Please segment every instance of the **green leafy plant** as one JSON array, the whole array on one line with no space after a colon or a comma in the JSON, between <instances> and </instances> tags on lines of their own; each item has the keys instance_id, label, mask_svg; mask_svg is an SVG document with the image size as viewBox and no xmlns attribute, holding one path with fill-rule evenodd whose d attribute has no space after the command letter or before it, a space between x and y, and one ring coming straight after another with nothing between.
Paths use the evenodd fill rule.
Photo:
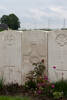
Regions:
<instances>
[{"instance_id":1,"label":"green leafy plant","mask_svg":"<svg viewBox=\"0 0 67 100\"><path fill-rule=\"evenodd\" d=\"M63 91L63 94L66 98L67 96L67 80L62 80L58 81L54 83L55 85L54 91L58 91L59 92Z\"/></svg>"},{"instance_id":2,"label":"green leafy plant","mask_svg":"<svg viewBox=\"0 0 67 100\"><path fill-rule=\"evenodd\" d=\"M47 76L43 76L45 77L43 78L38 79L37 86L37 94L47 96L52 96L53 90L54 92L55 85L51 83L48 81L48 77Z\"/></svg>"},{"instance_id":3,"label":"green leafy plant","mask_svg":"<svg viewBox=\"0 0 67 100\"><path fill-rule=\"evenodd\" d=\"M35 90L36 88L36 82L32 80L29 80L25 83L24 88L27 90Z\"/></svg>"},{"instance_id":4,"label":"green leafy plant","mask_svg":"<svg viewBox=\"0 0 67 100\"><path fill-rule=\"evenodd\" d=\"M27 89L30 90L35 91L32 93L35 93L35 95L44 96L50 97L54 97L54 99L58 99L64 96L65 95L67 95L67 81L63 81L63 80L58 82L52 83L48 80L48 77L45 73L45 69L46 69L44 64L44 60L43 60L40 62L32 64L36 67L34 67L34 70L30 71L27 75L27 80L25 84L26 91ZM54 69L56 69L56 66L53 66Z\"/></svg>"},{"instance_id":5,"label":"green leafy plant","mask_svg":"<svg viewBox=\"0 0 67 100\"><path fill-rule=\"evenodd\" d=\"M27 75L27 80L29 80L38 81L36 80L40 77L43 77L45 70L44 60L42 60L42 61L37 63L33 63L34 67L35 65L34 70L30 71Z\"/></svg>"},{"instance_id":6,"label":"green leafy plant","mask_svg":"<svg viewBox=\"0 0 67 100\"><path fill-rule=\"evenodd\" d=\"M55 86L55 85L49 82L48 79L47 75L45 73L45 69L46 69L44 64L44 60L42 58L42 61L37 63L32 64L35 66L33 71L30 71L27 75L27 80L24 86L26 89L27 91L27 89L30 90L34 90L35 95L39 95L50 96L51 94L51 97Z\"/></svg>"},{"instance_id":7,"label":"green leafy plant","mask_svg":"<svg viewBox=\"0 0 67 100\"><path fill-rule=\"evenodd\" d=\"M57 100L58 98L58 100L63 97L63 92L53 92L53 96L55 100L56 99Z\"/></svg>"},{"instance_id":8,"label":"green leafy plant","mask_svg":"<svg viewBox=\"0 0 67 100\"><path fill-rule=\"evenodd\" d=\"M35 65L34 69L35 70L33 70L28 73L26 79L27 77L27 80L24 86L25 87L28 89L32 89L36 90L37 86L38 78L43 76L44 74L45 69L44 60L42 60L42 61L37 63L33 63L34 67Z\"/></svg>"},{"instance_id":9,"label":"green leafy plant","mask_svg":"<svg viewBox=\"0 0 67 100\"><path fill-rule=\"evenodd\" d=\"M37 63L33 63L34 66L35 64L34 73L35 77L37 77L37 79L40 75L40 77L44 75L44 72L46 68L44 64L44 59L42 59L42 61Z\"/></svg>"}]
</instances>

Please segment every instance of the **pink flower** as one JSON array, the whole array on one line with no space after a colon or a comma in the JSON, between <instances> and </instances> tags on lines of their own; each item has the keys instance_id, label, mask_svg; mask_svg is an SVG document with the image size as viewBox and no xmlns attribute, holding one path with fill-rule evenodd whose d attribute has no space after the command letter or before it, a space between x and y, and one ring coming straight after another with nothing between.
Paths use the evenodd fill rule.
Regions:
<instances>
[{"instance_id":1,"label":"pink flower","mask_svg":"<svg viewBox=\"0 0 67 100\"><path fill-rule=\"evenodd\" d=\"M38 88L45 85L43 84L45 83L39 83L37 84Z\"/></svg>"},{"instance_id":2,"label":"pink flower","mask_svg":"<svg viewBox=\"0 0 67 100\"><path fill-rule=\"evenodd\" d=\"M50 86L53 88L55 88L55 85L53 84Z\"/></svg>"},{"instance_id":3,"label":"pink flower","mask_svg":"<svg viewBox=\"0 0 67 100\"><path fill-rule=\"evenodd\" d=\"M53 66L53 69L56 69L56 66Z\"/></svg>"},{"instance_id":4,"label":"pink flower","mask_svg":"<svg viewBox=\"0 0 67 100\"><path fill-rule=\"evenodd\" d=\"M41 94L41 90L38 90L37 93L40 94Z\"/></svg>"},{"instance_id":5,"label":"pink flower","mask_svg":"<svg viewBox=\"0 0 67 100\"><path fill-rule=\"evenodd\" d=\"M46 80L48 80L48 77L46 76L43 78Z\"/></svg>"},{"instance_id":6,"label":"pink flower","mask_svg":"<svg viewBox=\"0 0 67 100\"><path fill-rule=\"evenodd\" d=\"M45 84L46 83L41 83L41 86L44 86Z\"/></svg>"},{"instance_id":7,"label":"pink flower","mask_svg":"<svg viewBox=\"0 0 67 100\"><path fill-rule=\"evenodd\" d=\"M42 85L39 83L36 85L39 87Z\"/></svg>"}]
</instances>

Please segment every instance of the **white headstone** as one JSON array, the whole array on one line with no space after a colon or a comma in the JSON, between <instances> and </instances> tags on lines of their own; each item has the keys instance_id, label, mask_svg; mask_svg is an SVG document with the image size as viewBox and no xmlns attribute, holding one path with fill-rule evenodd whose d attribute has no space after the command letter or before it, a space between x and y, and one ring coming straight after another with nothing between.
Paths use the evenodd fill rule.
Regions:
<instances>
[{"instance_id":1,"label":"white headstone","mask_svg":"<svg viewBox=\"0 0 67 100\"><path fill-rule=\"evenodd\" d=\"M5 84L8 83L17 83L21 84L21 33L16 31L14 31L8 30L10 31L6 31L0 32L0 77L3 77Z\"/></svg>"},{"instance_id":2,"label":"white headstone","mask_svg":"<svg viewBox=\"0 0 67 100\"><path fill-rule=\"evenodd\" d=\"M50 80L52 81L56 81L64 79L67 79L67 31L53 31L55 32L50 32L48 35L48 75ZM56 68L54 67L52 66L56 66Z\"/></svg>"},{"instance_id":3,"label":"white headstone","mask_svg":"<svg viewBox=\"0 0 67 100\"><path fill-rule=\"evenodd\" d=\"M29 74L29 70L30 72L33 68L34 69L33 65L31 64L39 62L43 59L45 60L45 64L47 67L47 33L43 31L38 30L34 30L32 31L24 31L22 35L22 51L23 65L22 75L24 79L25 80L24 76L25 77L28 72ZM46 69L47 71L47 68Z\"/></svg>"}]
</instances>

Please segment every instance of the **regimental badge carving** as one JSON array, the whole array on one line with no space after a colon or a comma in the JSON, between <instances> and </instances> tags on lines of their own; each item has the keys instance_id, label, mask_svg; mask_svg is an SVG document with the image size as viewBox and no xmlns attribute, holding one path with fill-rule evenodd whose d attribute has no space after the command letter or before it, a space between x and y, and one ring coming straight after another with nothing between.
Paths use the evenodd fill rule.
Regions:
<instances>
[{"instance_id":1,"label":"regimental badge carving","mask_svg":"<svg viewBox=\"0 0 67 100\"><path fill-rule=\"evenodd\" d=\"M56 41L59 46L62 46L67 45L67 35L65 34L59 34L58 36L57 34Z\"/></svg>"},{"instance_id":2,"label":"regimental badge carving","mask_svg":"<svg viewBox=\"0 0 67 100\"><path fill-rule=\"evenodd\" d=\"M29 59L30 63L33 63L31 64L39 62L39 55L37 49L37 44L36 43L32 43L31 45L31 49L32 49L30 54L30 58Z\"/></svg>"},{"instance_id":3,"label":"regimental badge carving","mask_svg":"<svg viewBox=\"0 0 67 100\"><path fill-rule=\"evenodd\" d=\"M4 42L8 45L10 46L14 44L15 40L15 36L13 34L9 33L10 34L6 34L3 38Z\"/></svg>"}]
</instances>

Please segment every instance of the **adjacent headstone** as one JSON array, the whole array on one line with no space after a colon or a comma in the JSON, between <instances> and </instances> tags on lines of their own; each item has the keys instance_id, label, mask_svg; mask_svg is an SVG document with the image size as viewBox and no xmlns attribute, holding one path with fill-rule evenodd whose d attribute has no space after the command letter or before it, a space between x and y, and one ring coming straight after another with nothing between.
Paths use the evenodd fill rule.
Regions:
<instances>
[{"instance_id":1,"label":"adjacent headstone","mask_svg":"<svg viewBox=\"0 0 67 100\"><path fill-rule=\"evenodd\" d=\"M64 31L58 31L50 32L48 35L48 75L50 80L52 81L56 81L64 79L67 79L67 31L63 30Z\"/></svg>"},{"instance_id":2,"label":"adjacent headstone","mask_svg":"<svg viewBox=\"0 0 67 100\"><path fill-rule=\"evenodd\" d=\"M21 33L20 32L8 30L9 31L6 31L0 32L0 78L3 77L5 84L10 83L16 83L21 84Z\"/></svg>"}]
</instances>

